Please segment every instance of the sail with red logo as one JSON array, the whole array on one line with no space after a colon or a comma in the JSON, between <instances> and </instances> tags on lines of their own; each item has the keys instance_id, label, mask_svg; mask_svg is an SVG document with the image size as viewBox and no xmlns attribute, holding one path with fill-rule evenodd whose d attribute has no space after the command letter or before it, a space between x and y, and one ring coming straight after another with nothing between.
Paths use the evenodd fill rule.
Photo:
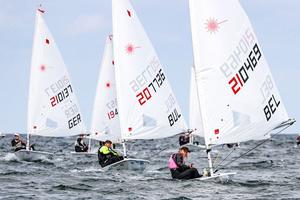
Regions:
<instances>
[{"instance_id":1,"label":"sail with red logo","mask_svg":"<svg viewBox=\"0 0 300 200\"><path fill-rule=\"evenodd\" d=\"M187 128L182 113L172 89L165 71L140 21L129 0L112 0L113 27L114 47L114 59L116 75L117 96L121 130L123 140L144 139L156 139L168 137L178 134L187 130Z\"/></svg>"},{"instance_id":2,"label":"sail with red logo","mask_svg":"<svg viewBox=\"0 0 300 200\"><path fill-rule=\"evenodd\" d=\"M27 141L27 150L16 152L16 156L29 160L35 159L35 155L39 156L43 154L46 156L51 153L35 151L30 151L29 146L30 146L29 142L30 135L37 135L51 137L66 137L74 135L78 135L85 132L85 128L77 99L74 92L74 88L61 55L53 37L46 24L43 18L44 12L40 7L36 14L36 20L34 37L32 55L30 81L28 103Z\"/></svg>"},{"instance_id":3,"label":"sail with red logo","mask_svg":"<svg viewBox=\"0 0 300 200\"><path fill-rule=\"evenodd\" d=\"M250 140L261 140L269 138L271 132L277 128L282 128L290 125L295 121L289 119L282 99L279 93L267 62L261 46L258 41L248 17L238 0L189 0L191 26L193 47L195 68L195 76L199 98L199 104L202 124L206 146L208 150L214 145L244 142ZM213 174L211 160L209 157L211 174Z\"/></svg>"},{"instance_id":4,"label":"sail with red logo","mask_svg":"<svg viewBox=\"0 0 300 200\"><path fill-rule=\"evenodd\" d=\"M91 132L91 138L97 140L105 141L106 140L110 140L114 143L121 142L121 134L119 116L117 97L116 85L115 78L115 70L113 52L113 36L109 35L106 40L106 45L104 50L99 78L96 90L96 94L94 104L92 117Z\"/></svg>"}]
</instances>

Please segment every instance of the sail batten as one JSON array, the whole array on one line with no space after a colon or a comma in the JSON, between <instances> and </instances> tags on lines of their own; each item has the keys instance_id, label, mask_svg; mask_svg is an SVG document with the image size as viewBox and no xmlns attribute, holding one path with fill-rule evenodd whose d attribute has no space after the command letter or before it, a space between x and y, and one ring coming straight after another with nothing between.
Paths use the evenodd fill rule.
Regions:
<instances>
[{"instance_id":1,"label":"sail batten","mask_svg":"<svg viewBox=\"0 0 300 200\"><path fill-rule=\"evenodd\" d=\"M195 69L195 73L199 96L206 144L208 145L243 142L243 141L264 139L270 137L268 133L282 122L288 120L288 116L265 57L249 20L238 0L230 0L226 1L218 0L189 0L191 24Z\"/></svg>"}]
</instances>

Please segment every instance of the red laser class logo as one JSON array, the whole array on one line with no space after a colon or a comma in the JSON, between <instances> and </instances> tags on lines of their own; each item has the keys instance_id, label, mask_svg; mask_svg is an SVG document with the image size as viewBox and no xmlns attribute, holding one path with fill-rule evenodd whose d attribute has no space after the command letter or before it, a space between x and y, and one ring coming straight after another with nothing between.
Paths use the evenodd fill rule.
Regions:
<instances>
[{"instance_id":1,"label":"red laser class logo","mask_svg":"<svg viewBox=\"0 0 300 200\"><path fill-rule=\"evenodd\" d=\"M46 70L46 66L42 64L41 66L40 64L40 71L44 72Z\"/></svg>"},{"instance_id":2,"label":"red laser class logo","mask_svg":"<svg viewBox=\"0 0 300 200\"><path fill-rule=\"evenodd\" d=\"M221 29L220 25L228 21L229 20L224 20L219 22L218 19L213 18L209 18L209 20L208 18L205 24L205 27L210 34L214 34L219 31L220 27Z\"/></svg>"},{"instance_id":3,"label":"red laser class logo","mask_svg":"<svg viewBox=\"0 0 300 200\"><path fill-rule=\"evenodd\" d=\"M130 43L129 42L125 48L126 53L129 55L133 55L135 53L135 49L140 48L139 46L134 46L134 45Z\"/></svg>"},{"instance_id":4,"label":"red laser class logo","mask_svg":"<svg viewBox=\"0 0 300 200\"><path fill-rule=\"evenodd\" d=\"M106 88L110 88L111 87L111 83L110 82L106 82L106 86L105 84Z\"/></svg>"}]
</instances>

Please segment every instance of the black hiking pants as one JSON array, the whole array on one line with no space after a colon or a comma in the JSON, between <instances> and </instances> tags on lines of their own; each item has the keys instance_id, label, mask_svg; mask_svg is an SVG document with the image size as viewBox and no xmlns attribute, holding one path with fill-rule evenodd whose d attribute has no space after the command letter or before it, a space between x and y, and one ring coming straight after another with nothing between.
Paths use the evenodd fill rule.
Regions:
<instances>
[{"instance_id":1,"label":"black hiking pants","mask_svg":"<svg viewBox=\"0 0 300 200\"><path fill-rule=\"evenodd\" d=\"M179 170L175 169L171 169L171 174L173 179L186 179L184 180L196 178L202 177L201 176L196 168L188 168L181 172Z\"/></svg>"},{"instance_id":2,"label":"black hiking pants","mask_svg":"<svg viewBox=\"0 0 300 200\"><path fill-rule=\"evenodd\" d=\"M123 156L113 156L111 157L106 161L105 162L100 164L103 168L104 167L106 166L122 160L124 159Z\"/></svg>"}]
</instances>

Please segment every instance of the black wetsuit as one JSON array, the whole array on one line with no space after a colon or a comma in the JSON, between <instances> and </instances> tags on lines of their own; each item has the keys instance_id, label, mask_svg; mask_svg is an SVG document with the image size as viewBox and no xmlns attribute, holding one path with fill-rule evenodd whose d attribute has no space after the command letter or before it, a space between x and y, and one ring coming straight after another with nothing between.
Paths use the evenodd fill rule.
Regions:
<instances>
[{"instance_id":1,"label":"black wetsuit","mask_svg":"<svg viewBox=\"0 0 300 200\"><path fill-rule=\"evenodd\" d=\"M180 135L179 138L179 145L181 146L189 143L189 137L188 137L185 135Z\"/></svg>"},{"instance_id":2,"label":"black wetsuit","mask_svg":"<svg viewBox=\"0 0 300 200\"><path fill-rule=\"evenodd\" d=\"M101 167L104 167L119 161L123 160L124 158L123 156L119 156L114 150L109 148L110 152L111 153L105 154L104 154L100 152L101 146L98 151L98 160Z\"/></svg>"},{"instance_id":3,"label":"black wetsuit","mask_svg":"<svg viewBox=\"0 0 300 200\"><path fill-rule=\"evenodd\" d=\"M171 173L173 179L190 179L197 178L201 177L201 176L196 168L190 167L184 164L184 158L178 153L172 155L172 158L175 162L178 168L174 169L170 169Z\"/></svg>"},{"instance_id":4,"label":"black wetsuit","mask_svg":"<svg viewBox=\"0 0 300 200\"><path fill-rule=\"evenodd\" d=\"M24 142L20 140L16 141L14 138L11 142L11 146L13 147L15 152L21 150L22 149L26 149L26 143L24 143Z\"/></svg>"},{"instance_id":5,"label":"black wetsuit","mask_svg":"<svg viewBox=\"0 0 300 200\"><path fill-rule=\"evenodd\" d=\"M88 150L88 146L84 143L82 138L77 138L77 141L75 147L75 152L87 152Z\"/></svg>"},{"instance_id":6,"label":"black wetsuit","mask_svg":"<svg viewBox=\"0 0 300 200\"><path fill-rule=\"evenodd\" d=\"M300 136L298 136L297 139L297 144L299 147L300 143Z\"/></svg>"}]
</instances>

